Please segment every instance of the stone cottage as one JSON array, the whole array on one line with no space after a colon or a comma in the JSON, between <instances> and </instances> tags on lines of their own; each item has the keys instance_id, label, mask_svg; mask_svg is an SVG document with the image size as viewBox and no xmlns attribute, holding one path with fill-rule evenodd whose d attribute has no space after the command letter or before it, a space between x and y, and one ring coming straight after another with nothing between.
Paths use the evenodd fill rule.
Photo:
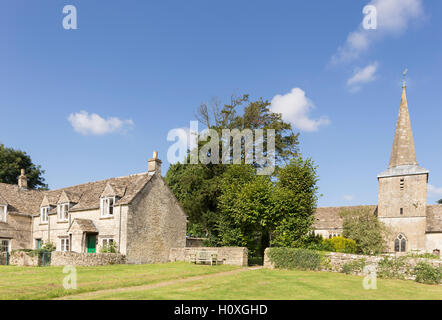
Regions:
<instances>
[{"instance_id":1,"label":"stone cottage","mask_svg":"<svg viewBox=\"0 0 442 320\"><path fill-rule=\"evenodd\" d=\"M378 198L378 205L351 207L338 207L318 208L315 217L315 233L327 238L341 235L343 230L343 221L339 214L342 209L355 209L363 207L368 209L390 228L392 232L392 238L388 240L388 252L408 252L412 251L423 252L431 252L442 249L442 205L427 205L427 188L429 171L419 166L416 159L416 155L406 95L406 88L404 84L390 161L388 169L377 176L379 185Z\"/></svg>"},{"instance_id":2,"label":"stone cottage","mask_svg":"<svg viewBox=\"0 0 442 320\"><path fill-rule=\"evenodd\" d=\"M146 263L167 262L170 248L186 247L186 232L187 216L161 176L161 162L156 151L152 159L148 159L148 171L142 173L83 184L56 190L46 191L28 190L25 173L22 169L17 186L0 183L0 251L7 251L21 249L36 249L49 242L55 245L57 251L69 251L83 253L94 253L111 246L124 255L128 263Z\"/></svg>"}]
</instances>

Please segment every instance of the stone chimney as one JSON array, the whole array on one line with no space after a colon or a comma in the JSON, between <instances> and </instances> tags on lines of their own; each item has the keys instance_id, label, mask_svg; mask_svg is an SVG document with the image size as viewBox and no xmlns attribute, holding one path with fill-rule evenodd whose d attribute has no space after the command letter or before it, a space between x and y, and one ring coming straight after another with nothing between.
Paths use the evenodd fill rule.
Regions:
<instances>
[{"instance_id":1,"label":"stone chimney","mask_svg":"<svg viewBox=\"0 0 442 320\"><path fill-rule=\"evenodd\" d=\"M159 152L155 151L153 153L153 158L149 159L148 162L148 174L151 175L156 174L154 173L161 175L161 165L162 161L158 158L158 153Z\"/></svg>"},{"instance_id":2,"label":"stone chimney","mask_svg":"<svg viewBox=\"0 0 442 320\"><path fill-rule=\"evenodd\" d=\"M19 188L23 189L27 189L28 185L27 184L27 178L25 174L25 169L21 169L21 173L19 177L18 178L18 184Z\"/></svg>"}]
</instances>

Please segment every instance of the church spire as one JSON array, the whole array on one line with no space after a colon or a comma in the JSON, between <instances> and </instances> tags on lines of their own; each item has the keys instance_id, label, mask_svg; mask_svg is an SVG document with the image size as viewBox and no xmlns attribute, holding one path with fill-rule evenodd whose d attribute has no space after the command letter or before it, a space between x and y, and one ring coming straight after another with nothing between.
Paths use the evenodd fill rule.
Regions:
<instances>
[{"instance_id":1,"label":"church spire","mask_svg":"<svg viewBox=\"0 0 442 320\"><path fill-rule=\"evenodd\" d=\"M406 87L404 82L403 86L401 103L397 122L392 151L390 161L389 168L405 165L417 165L416 155L412 131L408 108L407 100L406 95Z\"/></svg>"}]
</instances>

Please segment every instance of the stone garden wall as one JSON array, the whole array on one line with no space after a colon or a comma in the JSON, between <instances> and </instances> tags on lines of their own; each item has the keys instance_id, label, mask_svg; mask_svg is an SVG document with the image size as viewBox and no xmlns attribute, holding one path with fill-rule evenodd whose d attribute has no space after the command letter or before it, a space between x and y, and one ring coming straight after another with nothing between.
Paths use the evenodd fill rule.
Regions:
<instances>
[{"instance_id":1,"label":"stone garden wall","mask_svg":"<svg viewBox=\"0 0 442 320\"><path fill-rule=\"evenodd\" d=\"M10 265L21 266L38 266L39 264L38 255L36 255L32 256L23 251L12 251L9 257L9 263Z\"/></svg>"},{"instance_id":2,"label":"stone garden wall","mask_svg":"<svg viewBox=\"0 0 442 320\"><path fill-rule=\"evenodd\" d=\"M363 275L367 274L363 271L363 267L367 266L374 270L373 267L379 273L382 269L378 264L386 258L392 261L396 261L396 271L406 279L413 279L416 278L408 273L420 262L425 262L435 267L442 267L442 260L438 259L418 258L402 256L388 255L372 256L331 252L324 254L324 260L321 267L321 271L338 272L345 272L345 267L352 266L347 269L352 274L359 275ZM269 248L266 248L264 256L264 268L275 268L268 256L268 252Z\"/></svg>"},{"instance_id":3,"label":"stone garden wall","mask_svg":"<svg viewBox=\"0 0 442 320\"><path fill-rule=\"evenodd\" d=\"M126 263L126 259L124 255L116 253L85 253L65 252L53 251L51 258L51 266L63 266L67 265L80 266L94 266L103 265L122 264Z\"/></svg>"},{"instance_id":4,"label":"stone garden wall","mask_svg":"<svg viewBox=\"0 0 442 320\"><path fill-rule=\"evenodd\" d=\"M208 251L212 252L217 253L219 263L230 265L244 266L248 266L248 252L247 248L243 247L194 247L190 248L171 248L169 256L169 261L173 262L176 261L190 261L191 254L195 254L199 251Z\"/></svg>"}]
</instances>

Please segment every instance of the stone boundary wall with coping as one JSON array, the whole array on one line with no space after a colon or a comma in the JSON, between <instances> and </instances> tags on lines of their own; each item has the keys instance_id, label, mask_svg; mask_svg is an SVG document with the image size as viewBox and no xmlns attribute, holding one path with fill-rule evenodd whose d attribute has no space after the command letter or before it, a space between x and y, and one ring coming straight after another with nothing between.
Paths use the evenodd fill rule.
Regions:
<instances>
[{"instance_id":1,"label":"stone boundary wall with coping","mask_svg":"<svg viewBox=\"0 0 442 320\"><path fill-rule=\"evenodd\" d=\"M85 253L65 252L53 251L51 258L51 266L63 266L67 265L78 266L98 266L103 265L122 264L126 264L126 259L124 255L117 253Z\"/></svg>"},{"instance_id":2,"label":"stone boundary wall with coping","mask_svg":"<svg viewBox=\"0 0 442 320\"><path fill-rule=\"evenodd\" d=\"M366 266L378 269L378 264L386 257L391 259L400 257L401 256L390 255L386 254L386 255L375 256L351 254L333 252L329 252L324 254L325 263L320 271L339 272L343 272L343 268L345 264L350 263L364 261ZM442 267L442 259L434 259L411 257L404 256L404 261L405 265L400 272L403 273L405 278L414 280L415 276L405 274L407 269L411 270L420 262L425 262L435 267ZM266 248L264 255L264 268L274 269L274 264L270 260L268 256L268 250L271 248ZM365 275L362 270L351 273L357 275Z\"/></svg>"},{"instance_id":3,"label":"stone boundary wall with coping","mask_svg":"<svg viewBox=\"0 0 442 320\"><path fill-rule=\"evenodd\" d=\"M10 265L19 266L38 266L39 264L38 255L31 256L26 253L27 252L21 251L12 251L10 254L9 259L9 263Z\"/></svg>"},{"instance_id":4,"label":"stone boundary wall with coping","mask_svg":"<svg viewBox=\"0 0 442 320\"><path fill-rule=\"evenodd\" d=\"M199 251L208 251L212 252L217 253L219 263L230 265L244 266L248 266L248 252L247 248L243 247L188 247L184 248L170 248L169 259L170 262L179 261L185 261L189 263L191 254L195 254Z\"/></svg>"}]
</instances>

